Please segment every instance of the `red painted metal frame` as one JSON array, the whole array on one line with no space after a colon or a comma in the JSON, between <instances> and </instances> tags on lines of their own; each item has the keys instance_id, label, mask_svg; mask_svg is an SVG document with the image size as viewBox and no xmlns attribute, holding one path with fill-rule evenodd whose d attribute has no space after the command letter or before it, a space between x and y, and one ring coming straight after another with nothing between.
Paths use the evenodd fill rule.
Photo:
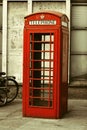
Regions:
<instances>
[{"instance_id":1,"label":"red painted metal frame","mask_svg":"<svg viewBox=\"0 0 87 130\"><path fill-rule=\"evenodd\" d=\"M58 15L45 12L46 17L44 18L47 19L51 20L55 20L57 21L56 25L29 25L29 20L35 19L36 17L39 21L39 17L41 14L44 15L44 11L43 13L37 13L33 15L28 16L30 17L25 17L25 21L24 36L24 41L23 64L23 116L37 117L48 118L61 118L63 114L67 112L67 108L68 90L67 85L68 79L64 82L62 81L62 77L63 73L62 70L63 62L62 64L63 54L63 34L67 36L67 39L68 37L68 29L63 27L62 28L61 21L62 14L58 14ZM53 103L52 107L40 106L34 106L29 105L30 99L30 80L31 80L30 75L30 71L31 71L29 66L30 66L31 59L29 58L30 56L30 51L31 53L30 46L30 35L31 33L46 34L53 33L54 35L54 48L53 71ZM67 72L66 76L68 77L68 65L67 68L66 72ZM68 64L68 58L66 58L67 60L67 66ZM66 42L68 42L68 39L67 40ZM65 56L67 57L68 54ZM35 78L31 79L34 80L34 79ZM68 47L67 45L67 47L66 50ZM66 52L68 53L68 51ZM68 20L67 21L68 23Z\"/></svg>"}]
</instances>

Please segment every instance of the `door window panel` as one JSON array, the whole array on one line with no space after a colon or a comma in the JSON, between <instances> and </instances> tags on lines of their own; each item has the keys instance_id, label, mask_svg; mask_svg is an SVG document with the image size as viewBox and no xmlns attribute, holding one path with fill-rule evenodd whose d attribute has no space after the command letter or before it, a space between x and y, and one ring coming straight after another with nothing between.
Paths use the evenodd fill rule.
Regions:
<instances>
[{"instance_id":1,"label":"door window panel","mask_svg":"<svg viewBox=\"0 0 87 130\"><path fill-rule=\"evenodd\" d=\"M53 105L53 68L54 64L53 66L54 58L54 34L52 33L31 33L30 36L30 78L29 76L30 82L30 89L29 87L30 92L29 103L30 106L37 106L52 107Z\"/></svg>"}]
</instances>

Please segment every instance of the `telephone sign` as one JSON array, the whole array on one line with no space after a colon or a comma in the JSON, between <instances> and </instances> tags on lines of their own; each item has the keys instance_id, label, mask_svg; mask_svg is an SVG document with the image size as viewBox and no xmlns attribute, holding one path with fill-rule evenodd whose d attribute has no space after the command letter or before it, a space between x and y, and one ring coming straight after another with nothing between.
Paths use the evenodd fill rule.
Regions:
<instances>
[{"instance_id":1,"label":"telephone sign","mask_svg":"<svg viewBox=\"0 0 87 130\"><path fill-rule=\"evenodd\" d=\"M56 20L31 20L33 21L29 21L29 25L56 25Z\"/></svg>"}]
</instances>

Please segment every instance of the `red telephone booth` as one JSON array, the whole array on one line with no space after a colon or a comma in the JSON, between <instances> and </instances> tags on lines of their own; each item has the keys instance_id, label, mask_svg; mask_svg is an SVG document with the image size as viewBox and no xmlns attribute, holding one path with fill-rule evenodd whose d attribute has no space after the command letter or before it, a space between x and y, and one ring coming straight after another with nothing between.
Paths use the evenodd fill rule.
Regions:
<instances>
[{"instance_id":1,"label":"red telephone booth","mask_svg":"<svg viewBox=\"0 0 87 130\"><path fill-rule=\"evenodd\" d=\"M67 15L56 12L38 12L25 17L24 34L24 46L23 67L23 116L35 117L50 118L61 118L63 114L67 112L67 108L68 88L67 84L68 66L68 36L69 38L68 31L68 20Z\"/></svg>"}]
</instances>

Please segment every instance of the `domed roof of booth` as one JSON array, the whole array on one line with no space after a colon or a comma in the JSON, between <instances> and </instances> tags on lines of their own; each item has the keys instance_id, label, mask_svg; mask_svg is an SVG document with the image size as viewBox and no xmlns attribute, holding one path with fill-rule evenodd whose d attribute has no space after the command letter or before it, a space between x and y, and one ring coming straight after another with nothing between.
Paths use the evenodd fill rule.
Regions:
<instances>
[{"instance_id":1,"label":"domed roof of booth","mask_svg":"<svg viewBox=\"0 0 87 130\"><path fill-rule=\"evenodd\" d=\"M69 20L67 16L65 13L62 13L57 11L53 11L43 10L45 11L40 11L33 13L30 14L24 17L25 19L30 16L37 14L43 14L41 13L46 14L52 14L57 16L61 18L64 17L66 17L68 22Z\"/></svg>"}]
</instances>

